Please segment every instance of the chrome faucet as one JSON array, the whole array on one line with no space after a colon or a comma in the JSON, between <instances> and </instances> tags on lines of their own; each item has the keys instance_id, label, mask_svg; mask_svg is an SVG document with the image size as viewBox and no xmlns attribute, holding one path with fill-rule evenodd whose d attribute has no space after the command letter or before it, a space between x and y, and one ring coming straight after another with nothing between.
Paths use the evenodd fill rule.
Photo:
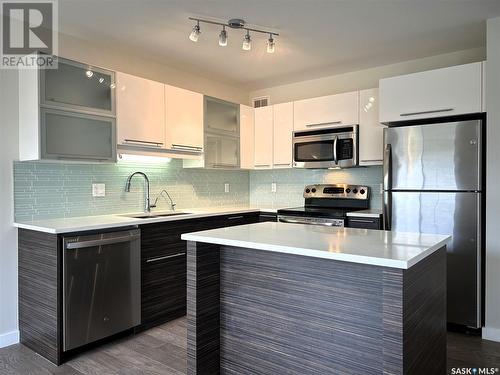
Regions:
<instances>
[{"instance_id":1,"label":"chrome faucet","mask_svg":"<svg viewBox=\"0 0 500 375\"><path fill-rule=\"evenodd\" d=\"M146 194L145 211L149 213L154 205L150 205L150 186L149 179L145 173L141 172L138 171L131 174L127 179L125 189L126 192L130 192L131 179L136 175L140 175L143 176L146 182Z\"/></svg>"},{"instance_id":2,"label":"chrome faucet","mask_svg":"<svg viewBox=\"0 0 500 375\"><path fill-rule=\"evenodd\" d=\"M175 207L176 205L169 194L164 188L156 198L154 202L151 206L152 207L156 207L157 203L159 199L159 198L163 196L163 193L165 193L168 198L170 202L171 210L174 211L175 211Z\"/></svg>"}]
</instances>

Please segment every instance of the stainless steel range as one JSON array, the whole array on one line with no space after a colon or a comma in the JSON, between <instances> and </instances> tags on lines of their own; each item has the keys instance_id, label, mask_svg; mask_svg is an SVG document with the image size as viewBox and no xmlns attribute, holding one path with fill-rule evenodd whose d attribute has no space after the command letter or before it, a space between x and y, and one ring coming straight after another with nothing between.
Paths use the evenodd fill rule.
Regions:
<instances>
[{"instance_id":1,"label":"stainless steel range","mask_svg":"<svg viewBox=\"0 0 500 375\"><path fill-rule=\"evenodd\" d=\"M305 203L303 207L288 208L278 210L278 221L287 223L308 224L336 227L344 227L347 216L347 213L359 210L363 210L369 208L369 204L370 192L369 187L365 186L342 184L319 184L315 185L307 185L304 189L303 196L305 199Z\"/></svg>"}]
</instances>

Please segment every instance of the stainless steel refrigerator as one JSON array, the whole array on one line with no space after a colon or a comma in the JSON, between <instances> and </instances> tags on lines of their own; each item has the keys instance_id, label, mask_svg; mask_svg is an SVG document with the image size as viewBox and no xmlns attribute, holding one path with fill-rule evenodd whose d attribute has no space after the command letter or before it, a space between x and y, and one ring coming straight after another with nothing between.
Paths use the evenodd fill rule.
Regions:
<instances>
[{"instance_id":1,"label":"stainless steel refrigerator","mask_svg":"<svg viewBox=\"0 0 500 375\"><path fill-rule=\"evenodd\" d=\"M447 274L448 322L475 328L482 327L482 250L481 237L483 168L482 167L483 154L482 145L483 119L463 121L392 127L384 129L384 207L386 223L386 228L395 231L440 234L448 234L453 237L447 248Z\"/></svg>"}]
</instances>

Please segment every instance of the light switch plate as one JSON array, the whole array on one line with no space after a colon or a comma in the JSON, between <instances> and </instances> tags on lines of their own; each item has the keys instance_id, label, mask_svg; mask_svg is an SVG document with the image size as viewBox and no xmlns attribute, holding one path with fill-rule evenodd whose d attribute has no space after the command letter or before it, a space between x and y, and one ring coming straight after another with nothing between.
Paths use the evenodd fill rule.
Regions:
<instances>
[{"instance_id":1,"label":"light switch plate","mask_svg":"<svg viewBox=\"0 0 500 375\"><path fill-rule=\"evenodd\" d=\"M92 196L95 197L105 197L105 184L103 183L93 183L92 186Z\"/></svg>"},{"instance_id":2,"label":"light switch plate","mask_svg":"<svg viewBox=\"0 0 500 375\"><path fill-rule=\"evenodd\" d=\"M229 193L230 189L230 184L228 183L224 183L224 191L225 193Z\"/></svg>"},{"instance_id":3,"label":"light switch plate","mask_svg":"<svg viewBox=\"0 0 500 375\"><path fill-rule=\"evenodd\" d=\"M277 184L276 182L272 182L271 187L271 191L272 193L276 193L277 189Z\"/></svg>"}]
</instances>

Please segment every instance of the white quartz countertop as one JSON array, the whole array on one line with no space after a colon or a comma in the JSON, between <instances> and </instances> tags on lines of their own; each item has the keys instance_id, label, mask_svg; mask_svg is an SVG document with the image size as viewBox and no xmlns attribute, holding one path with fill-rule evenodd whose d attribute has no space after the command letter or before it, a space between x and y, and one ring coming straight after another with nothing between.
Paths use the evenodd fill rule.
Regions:
<instances>
[{"instance_id":1,"label":"white quartz countertop","mask_svg":"<svg viewBox=\"0 0 500 375\"><path fill-rule=\"evenodd\" d=\"M54 234L77 232L110 228L141 225L153 223L191 219L220 215L240 214L254 212L276 212L277 208L235 207L210 207L208 208L184 209L176 211L188 213L180 215L152 217L148 218L133 218L124 215L138 215L142 213L118 214L62 218L38 220L34 221L20 221L14 223L14 227ZM157 212L161 214L167 212Z\"/></svg>"},{"instance_id":2,"label":"white quartz countertop","mask_svg":"<svg viewBox=\"0 0 500 375\"><path fill-rule=\"evenodd\" d=\"M346 228L327 227L297 224L265 222L184 234L181 239L192 241L269 251L358 263L395 268L407 269L414 265L445 245L451 238L450 236L400 232Z\"/></svg>"}]
</instances>

